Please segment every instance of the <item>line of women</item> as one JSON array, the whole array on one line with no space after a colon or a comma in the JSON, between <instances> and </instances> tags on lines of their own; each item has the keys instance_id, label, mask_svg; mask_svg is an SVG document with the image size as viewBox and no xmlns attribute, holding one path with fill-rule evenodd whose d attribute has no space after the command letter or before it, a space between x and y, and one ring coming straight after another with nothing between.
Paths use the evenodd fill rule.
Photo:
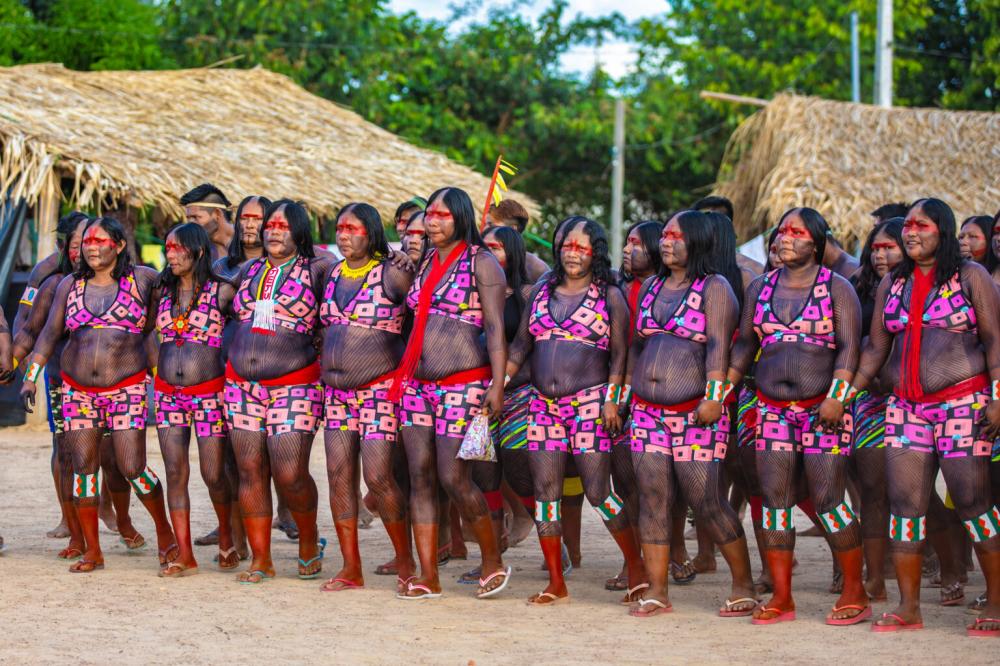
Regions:
<instances>
[{"instance_id":1,"label":"line of women","mask_svg":"<svg viewBox=\"0 0 1000 666\"><path fill-rule=\"evenodd\" d=\"M28 357L23 394L33 396L35 377L63 338L63 410L72 458L74 503L85 545L74 572L104 567L95 522L100 437L110 430L117 466L155 519L163 577L185 576L198 571L189 540L187 447L192 427L220 527L219 567L236 568L229 503L236 492L252 556L239 582L257 585L276 575L270 552L272 477L299 528L299 578L319 577L326 543L317 530L318 491L308 469L312 440L322 425L333 516L344 565L321 589L336 592L364 586L357 536L358 486L363 474L394 549L400 600L441 597L438 569L439 486L457 508L481 548L476 597L495 597L511 580L499 546L504 480L533 514L550 581L528 603L551 606L567 601L561 521L567 463L576 468L584 493L622 553L628 613L643 618L671 612L668 585L687 505L706 539L720 549L731 571L732 589L718 615L765 625L793 620L794 508L798 503L821 525L842 579L826 624L851 626L872 617L871 599L885 596L883 562L888 542L902 595L900 605L871 624L880 633L920 628L921 559L934 522L927 518L937 469L943 473L955 514L968 531L988 583L981 614L968 629L969 635L1000 635L1000 514L988 464L1000 429L1000 351L997 288L943 201L919 199L903 218L878 223L866 242L861 268L850 281L823 263L844 264L825 219L812 208L792 208L781 217L772 243L771 268L758 277L738 266L732 222L722 213L688 210L630 233L624 272L612 270L604 228L583 216L566 218L554 231L553 267L532 286L527 279L524 247L515 228L490 227L481 237L470 198L455 187L428 196L426 210L400 222L405 253L390 252L378 213L365 203L347 204L336 217L336 238L342 262L314 255L306 209L289 199L267 204L260 229L263 257L246 262L229 282L211 273L209 240L197 225L178 225L167 237L168 266L160 276L131 264L121 226L105 217L86 222L80 267L55 287L51 312ZM759 600L741 521L725 495L735 471L745 476L757 541L769 571L771 599ZM145 463L144 439L146 369L153 370L158 431L167 471L168 522L159 481ZM469 424L482 414L494 421L499 463L468 462L457 455ZM862 488L857 507L844 501L849 476ZM223 354L222 330L229 318L236 332ZM234 457L238 479L225 475L226 455Z\"/></svg>"}]
</instances>

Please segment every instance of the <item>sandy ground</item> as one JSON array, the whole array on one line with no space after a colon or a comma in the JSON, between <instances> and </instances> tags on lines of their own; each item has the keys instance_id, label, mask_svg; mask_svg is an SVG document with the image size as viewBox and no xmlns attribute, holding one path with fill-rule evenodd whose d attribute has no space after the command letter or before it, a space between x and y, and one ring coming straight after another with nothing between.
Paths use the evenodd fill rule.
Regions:
<instances>
[{"instance_id":1,"label":"sandy ground","mask_svg":"<svg viewBox=\"0 0 1000 666\"><path fill-rule=\"evenodd\" d=\"M729 589L721 556L719 573L700 576L693 585L672 587L673 614L646 619L632 619L617 602L621 594L604 591L603 580L617 572L620 559L595 514L585 511L583 565L568 578L573 603L549 608L528 607L524 599L546 585L536 541L530 538L504 556L515 569L509 589L495 600L476 601L471 587L455 583L456 576L476 562L454 562L442 568L445 596L438 601L404 602L393 598L393 577L367 576L367 589L340 593L320 593L319 582L295 579L296 546L275 531L274 546L278 577L260 586L237 585L233 575L213 568L213 547L196 548L202 573L178 581L158 579L154 548L130 556L114 535L105 532L106 570L89 575L71 575L55 556L63 543L43 536L59 519L48 472L49 436L34 426L17 429L0 430L0 531L8 545L0 561L0 663L19 663L138 661L146 663L208 663L229 664L270 662L397 663L723 663L849 663L860 658L870 663L996 663L1000 642L964 636L965 609L937 606L938 590L924 589L926 630L894 635L873 635L868 624L840 629L822 624L834 598L826 592L830 574L829 556L820 538L799 538L797 555L801 565L795 578L798 621L769 627L752 627L747 618L723 619L714 615ZM378 521L360 534L366 572L389 557L390 545ZM192 478L193 529L196 536L211 528L213 515L203 484ZM321 532L332 541L324 568L329 576L340 562L329 512L321 504ZM313 450L312 471L325 498L324 458L321 445ZM133 515L137 527L151 540L155 537L149 517L133 498ZM159 474L163 468L154 433L149 431L150 464ZM979 571L971 573L969 600L985 587ZM877 603L876 613L891 608Z\"/></svg>"}]
</instances>

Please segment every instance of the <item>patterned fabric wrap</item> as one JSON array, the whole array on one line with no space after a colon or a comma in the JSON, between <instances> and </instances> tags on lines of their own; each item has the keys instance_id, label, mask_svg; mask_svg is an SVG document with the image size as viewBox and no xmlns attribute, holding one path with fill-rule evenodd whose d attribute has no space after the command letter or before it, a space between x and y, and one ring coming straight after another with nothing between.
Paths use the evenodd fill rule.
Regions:
<instances>
[{"instance_id":1,"label":"patterned fabric wrap","mask_svg":"<svg viewBox=\"0 0 1000 666\"><path fill-rule=\"evenodd\" d=\"M723 410L722 415L716 423L708 427L697 425L695 410L676 412L638 400L633 401L630 437L632 451L671 455L675 461L694 461L710 462L723 460L726 454L730 427L728 410Z\"/></svg>"},{"instance_id":2,"label":"patterned fabric wrap","mask_svg":"<svg viewBox=\"0 0 1000 666\"><path fill-rule=\"evenodd\" d=\"M311 335L318 317L318 303L313 287L309 259L299 256L278 289L275 299L274 318L276 325L299 334ZM233 309L241 322L253 321L256 296L252 285L253 279L264 269L265 259L261 258L253 262L234 296Z\"/></svg>"},{"instance_id":3,"label":"patterned fabric wrap","mask_svg":"<svg viewBox=\"0 0 1000 666\"><path fill-rule=\"evenodd\" d=\"M985 393L978 392L969 396L939 403L922 403L912 402L893 394L888 399L886 411L885 441L887 446L908 448L927 453L935 452L942 457L989 456L993 443L980 437L980 423L988 400Z\"/></svg>"},{"instance_id":4,"label":"patterned fabric wrap","mask_svg":"<svg viewBox=\"0 0 1000 666\"><path fill-rule=\"evenodd\" d=\"M325 387L324 403L325 407L325 431L347 431L358 433L361 441L372 440L383 440L391 443L396 441L398 428L397 405L388 398L388 389L391 381L386 380L367 387L347 390Z\"/></svg>"},{"instance_id":5,"label":"patterned fabric wrap","mask_svg":"<svg viewBox=\"0 0 1000 666\"><path fill-rule=\"evenodd\" d=\"M73 497L82 499L89 498L95 498L99 496L101 484L100 479L100 470L94 474L73 474Z\"/></svg>"},{"instance_id":6,"label":"patterned fabric wrap","mask_svg":"<svg viewBox=\"0 0 1000 666\"><path fill-rule=\"evenodd\" d=\"M527 434L529 419L529 407L534 394L533 385L525 384L505 394L504 412L501 419L493 424L495 440L501 449L522 450L527 448Z\"/></svg>"},{"instance_id":7,"label":"patterned fabric wrap","mask_svg":"<svg viewBox=\"0 0 1000 666\"><path fill-rule=\"evenodd\" d=\"M157 310L156 326L161 342L180 344L188 342L205 345L214 348L221 348L225 318L219 307L218 294L220 283L214 280L208 280L198 295L198 300L188 316L188 328L179 334L173 326L174 318L172 314L173 302L168 290L164 290Z\"/></svg>"},{"instance_id":8,"label":"patterned fabric wrap","mask_svg":"<svg viewBox=\"0 0 1000 666\"><path fill-rule=\"evenodd\" d=\"M995 504L993 507L979 516L970 520L964 520L963 523L973 541L979 543L994 537L1000 534L1000 509Z\"/></svg>"},{"instance_id":9,"label":"patterned fabric wrap","mask_svg":"<svg viewBox=\"0 0 1000 666\"><path fill-rule=\"evenodd\" d=\"M794 524L792 508L775 508L764 506L762 508L762 528L767 530L782 531L794 531L795 527Z\"/></svg>"},{"instance_id":10,"label":"patterned fabric wrap","mask_svg":"<svg viewBox=\"0 0 1000 666\"><path fill-rule=\"evenodd\" d=\"M600 504L593 507L597 513L601 516L604 521L608 521L613 519L623 511L623 502L621 498L612 491L610 495Z\"/></svg>"},{"instance_id":11,"label":"patterned fabric wrap","mask_svg":"<svg viewBox=\"0 0 1000 666\"><path fill-rule=\"evenodd\" d=\"M783 323L773 311L771 302L782 269L777 269L768 273L756 304L753 322L754 328L760 340L761 348L780 342L804 343L832 349L836 348L833 317L834 313L831 292L832 271L824 267L820 267L811 293L803 309L796 319L790 324Z\"/></svg>"},{"instance_id":12,"label":"patterned fabric wrap","mask_svg":"<svg viewBox=\"0 0 1000 666\"><path fill-rule=\"evenodd\" d=\"M636 320L636 331L643 339L657 334L666 333L703 344L707 342L706 327L707 320L704 310L704 290L708 278L695 279L672 316L665 324L658 321L653 315L653 306L667 278L660 276L654 278L653 282L641 302Z\"/></svg>"},{"instance_id":13,"label":"patterned fabric wrap","mask_svg":"<svg viewBox=\"0 0 1000 666\"><path fill-rule=\"evenodd\" d=\"M114 431L133 430L141 430L146 427L147 413L147 393L148 381L143 381L123 388L100 392L78 390L63 382L62 387L62 410L65 432L98 428Z\"/></svg>"},{"instance_id":14,"label":"patterned fabric wrap","mask_svg":"<svg viewBox=\"0 0 1000 666\"><path fill-rule=\"evenodd\" d=\"M106 311L98 316L90 312L85 306L85 293L87 280L81 278L76 280L67 297L65 312L65 326L71 332L84 327L117 329L133 334L142 334L146 321L146 308L136 282L133 271L128 271L120 277L116 299Z\"/></svg>"},{"instance_id":15,"label":"patterned fabric wrap","mask_svg":"<svg viewBox=\"0 0 1000 666\"><path fill-rule=\"evenodd\" d=\"M756 426L758 417L757 406L758 398L753 390L744 385L740 389L737 404L737 443L739 447L750 446L756 446Z\"/></svg>"},{"instance_id":16,"label":"patterned fabric wrap","mask_svg":"<svg viewBox=\"0 0 1000 666\"><path fill-rule=\"evenodd\" d=\"M386 266L385 262L377 265L368 273L357 292L343 310L336 302L335 295L338 279L345 264L342 260L334 268L325 288L319 314L321 324L325 327L336 325L347 325L382 330L397 334L401 333L405 310L403 304L396 304L386 296L383 278Z\"/></svg>"},{"instance_id":17,"label":"patterned fabric wrap","mask_svg":"<svg viewBox=\"0 0 1000 666\"><path fill-rule=\"evenodd\" d=\"M827 533L835 533L847 528L855 521L855 515L850 506L842 502L832 510L828 512L819 513L818 516L820 522Z\"/></svg>"},{"instance_id":18,"label":"patterned fabric wrap","mask_svg":"<svg viewBox=\"0 0 1000 666\"><path fill-rule=\"evenodd\" d=\"M534 518L536 522L557 522L561 520L561 501L559 500L548 502L536 500Z\"/></svg>"},{"instance_id":19,"label":"patterned fabric wrap","mask_svg":"<svg viewBox=\"0 0 1000 666\"><path fill-rule=\"evenodd\" d=\"M889 536L890 540L901 542L914 542L923 541L926 537L926 516L920 516L913 518L909 518L893 514L891 514L889 524Z\"/></svg>"},{"instance_id":20,"label":"patterned fabric wrap","mask_svg":"<svg viewBox=\"0 0 1000 666\"><path fill-rule=\"evenodd\" d=\"M884 439L886 430L885 421L888 396L873 395L867 391L861 391L850 407L854 421L854 436L853 445L854 449L869 448L884 448L886 444Z\"/></svg>"},{"instance_id":21,"label":"patterned fabric wrap","mask_svg":"<svg viewBox=\"0 0 1000 666\"><path fill-rule=\"evenodd\" d=\"M598 385L568 396L552 399L536 394L530 402L530 414L527 436L529 451L543 450L569 452L581 454L593 451L607 452L611 450L612 440L603 427L602 417L603 399L606 385Z\"/></svg>"},{"instance_id":22,"label":"patterned fabric wrap","mask_svg":"<svg viewBox=\"0 0 1000 666\"><path fill-rule=\"evenodd\" d=\"M51 376L47 370L45 373L45 384L47 396L47 414L50 431L54 434L62 434L65 430L65 422L63 417L62 402L63 396L62 383L58 376Z\"/></svg>"},{"instance_id":23,"label":"patterned fabric wrap","mask_svg":"<svg viewBox=\"0 0 1000 666\"><path fill-rule=\"evenodd\" d=\"M164 392L157 390L153 392L156 409L156 428L185 427L193 427L196 438L220 438L226 436L228 429L225 418L225 405L222 391L197 395Z\"/></svg>"},{"instance_id":24,"label":"patterned fabric wrap","mask_svg":"<svg viewBox=\"0 0 1000 666\"><path fill-rule=\"evenodd\" d=\"M441 384L431 381L411 380L404 389L399 411L400 424L405 427L433 427L437 437L463 438L467 427L473 418L481 412L482 402L489 384L488 380L475 381L465 384Z\"/></svg>"},{"instance_id":25,"label":"patterned fabric wrap","mask_svg":"<svg viewBox=\"0 0 1000 666\"><path fill-rule=\"evenodd\" d=\"M926 328L937 328L953 332L976 332L977 328L975 312L969 300L964 294L958 272L932 293L932 300L924 311L922 326ZM909 312L903 297L907 279L898 279L892 284L884 306L883 315L885 329L890 333L897 334L906 331L909 321Z\"/></svg>"},{"instance_id":26,"label":"patterned fabric wrap","mask_svg":"<svg viewBox=\"0 0 1000 666\"><path fill-rule=\"evenodd\" d=\"M807 454L819 454L850 455L853 435L853 418L849 410L844 412L841 432L830 432L820 429L819 418L819 404L806 409L794 403L786 407L770 405L763 400L758 400L757 408L756 447L758 451L776 451L801 452Z\"/></svg>"},{"instance_id":27,"label":"patterned fabric wrap","mask_svg":"<svg viewBox=\"0 0 1000 666\"><path fill-rule=\"evenodd\" d=\"M158 477L150 467L146 466L144 470L136 478L130 479L130 483L137 495L146 495L152 493L159 483Z\"/></svg>"},{"instance_id":28,"label":"patterned fabric wrap","mask_svg":"<svg viewBox=\"0 0 1000 666\"><path fill-rule=\"evenodd\" d=\"M556 339L576 342L602 350L608 350L610 343L610 320L607 307L607 302L600 287L593 282L589 285L587 293L576 309L562 322L556 322L548 309L552 294L550 284L546 281L539 290L531 306L528 325L529 331L536 341Z\"/></svg>"},{"instance_id":29,"label":"patterned fabric wrap","mask_svg":"<svg viewBox=\"0 0 1000 666\"><path fill-rule=\"evenodd\" d=\"M476 245L470 245L456 261L450 270L450 275L443 276L431 299L429 314L447 317L482 328L482 311L475 279L475 263L477 255L482 248ZM432 248L427 254L422 262L415 279L407 295L407 305L411 311L416 312L421 288L426 275L430 269L430 262L437 257L437 250Z\"/></svg>"},{"instance_id":30,"label":"patterned fabric wrap","mask_svg":"<svg viewBox=\"0 0 1000 666\"><path fill-rule=\"evenodd\" d=\"M322 414L323 404L323 389L320 383L299 384L274 387L266 387L255 381L237 381L227 378L224 393L228 429L258 432L265 431L268 437L289 433L315 434Z\"/></svg>"}]
</instances>

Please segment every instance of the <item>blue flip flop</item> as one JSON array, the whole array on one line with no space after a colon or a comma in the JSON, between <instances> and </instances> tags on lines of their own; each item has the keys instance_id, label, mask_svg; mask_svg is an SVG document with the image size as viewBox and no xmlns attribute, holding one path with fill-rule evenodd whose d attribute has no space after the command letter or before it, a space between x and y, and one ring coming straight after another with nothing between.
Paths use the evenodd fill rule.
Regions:
<instances>
[{"instance_id":1,"label":"blue flip flop","mask_svg":"<svg viewBox=\"0 0 1000 666\"><path fill-rule=\"evenodd\" d=\"M318 561L320 561L324 558L327 542L327 538L319 538L319 545L320 549L317 555L307 561L303 561L300 557L298 560L299 567L305 568ZM323 568L320 569L310 574L305 574L299 573L298 576L300 580L310 580L318 578Z\"/></svg>"}]
</instances>

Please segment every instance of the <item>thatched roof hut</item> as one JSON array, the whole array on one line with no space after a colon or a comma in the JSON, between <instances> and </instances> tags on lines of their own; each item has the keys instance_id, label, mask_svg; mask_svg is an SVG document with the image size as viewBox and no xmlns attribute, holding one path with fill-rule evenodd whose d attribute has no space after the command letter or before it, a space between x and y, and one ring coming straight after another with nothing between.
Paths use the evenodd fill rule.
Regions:
<instances>
[{"instance_id":1,"label":"thatched roof hut","mask_svg":"<svg viewBox=\"0 0 1000 666\"><path fill-rule=\"evenodd\" d=\"M426 195L443 184L465 188L476 202L484 202L490 179L433 151L420 148L368 122L351 111L312 94L281 75L262 69L196 69L192 70L76 72L54 63L0 68L0 186L36 207L36 216L52 226L61 199L69 198L69 205L96 210L103 206L155 206L170 217L181 213L177 197L200 182L211 181L235 200L249 193L302 200L316 214L330 216L343 204L357 199L374 204L388 221L398 203L416 194ZM511 193L536 211L537 205L524 195Z\"/></svg>"},{"instance_id":2,"label":"thatched roof hut","mask_svg":"<svg viewBox=\"0 0 1000 666\"><path fill-rule=\"evenodd\" d=\"M882 204L932 196L950 203L959 221L972 214L994 214L1000 206L1000 113L955 112L930 109L886 108L781 94L739 126L729 141L714 193L729 197L734 202L737 232L745 239L771 227L785 210L794 206L810 206L822 212L840 239L849 245L864 239L871 226L870 212Z\"/></svg>"}]
</instances>

